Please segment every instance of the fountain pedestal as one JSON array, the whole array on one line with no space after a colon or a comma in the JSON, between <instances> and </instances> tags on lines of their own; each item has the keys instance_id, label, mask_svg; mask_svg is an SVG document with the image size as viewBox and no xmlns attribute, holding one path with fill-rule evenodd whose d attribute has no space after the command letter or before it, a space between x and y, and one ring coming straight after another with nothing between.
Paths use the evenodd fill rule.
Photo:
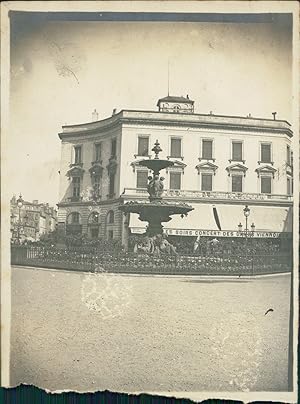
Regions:
<instances>
[{"instance_id":1,"label":"fountain pedestal","mask_svg":"<svg viewBox=\"0 0 300 404\"><path fill-rule=\"evenodd\" d=\"M155 152L155 158L153 159L142 160L138 165L146 167L152 171L153 175L148 177L149 182L147 188L149 195L148 201L143 202L133 201L125 203L125 204L119 208L125 213L135 213L139 214L139 220L148 222L146 233L146 236L153 237L163 233L163 227L162 222L167 222L171 220L171 215L176 215L180 214L182 217L187 215L189 211L193 210L193 207L185 203L175 202L165 202L162 197L164 185L163 184L164 178L159 176L161 170L174 165L173 161L159 159L158 154L162 151L157 140L153 149L151 150Z\"/></svg>"}]
</instances>

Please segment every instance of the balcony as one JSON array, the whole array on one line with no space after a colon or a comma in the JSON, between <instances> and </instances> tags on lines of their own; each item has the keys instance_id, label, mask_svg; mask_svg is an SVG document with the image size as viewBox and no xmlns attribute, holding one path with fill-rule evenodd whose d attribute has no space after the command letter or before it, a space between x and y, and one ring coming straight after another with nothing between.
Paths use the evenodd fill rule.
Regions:
<instances>
[{"instance_id":1,"label":"balcony","mask_svg":"<svg viewBox=\"0 0 300 404\"><path fill-rule=\"evenodd\" d=\"M167 199L173 199L184 198L190 200L197 200L201 199L215 201L213 200L226 201L250 201L257 202L261 201L280 202L292 202L294 196L290 195L267 194L255 193L244 193L228 192L208 191L186 190L176 190L166 189L163 194L163 198ZM134 197L144 199L148 198L148 193L146 188L125 188L121 196L123 198L130 197Z\"/></svg>"},{"instance_id":2,"label":"balcony","mask_svg":"<svg viewBox=\"0 0 300 404\"><path fill-rule=\"evenodd\" d=\"M66 201L69 202L81 202L83 200L82 196L74 196L66 198Z\"/></svg>"}]
</instances>

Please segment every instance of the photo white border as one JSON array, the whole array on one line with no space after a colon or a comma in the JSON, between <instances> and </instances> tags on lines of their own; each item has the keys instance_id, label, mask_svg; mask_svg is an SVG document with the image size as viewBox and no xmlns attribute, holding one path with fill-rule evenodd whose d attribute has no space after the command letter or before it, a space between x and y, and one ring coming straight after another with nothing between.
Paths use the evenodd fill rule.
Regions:
<instances>
[{"instance_id":1,"label":"photo white border","mask_svg":"<svg viewBox=\"0 0 300 404\"><path fill-rule=\"evenodd\" d=\"M2 176L1 187L1 217L2 221L1 232L1 347L1 383L3 387L9 387L9 358L10 318L11 314L10 301L11 292L10 287L10 201L11 195L6 191L5 182L9 180L7 174L6 161L10 156L8 152L9 98L9 76L10 66L9 49L10 31L8 14L10 10L41 12L51 11L64 12L148 12L223 13L293 13L293 112L292 125L293 133L294 171L299 177L299 3L295 1L184 1L158 1L38 1L34 2L20 1L7 1L1 3L1 151L1 172ZM294 219L293 226L294 248L293 289L293 317L294 331L293 346L294 350L293 392L253 392L247 393L239 392L145 392L149 394L170 397L185 398L197 401L205 400L209 398L241 400L247 402L258 400L265 401L297 402L298 379L297 370L297 351L298 337L299 299L298 292L299 276L298 269L299 255L298 251L299 241L299 178L294 174ZM131 392L138 395L143 392Z\"/></svg>"}]
</instances>

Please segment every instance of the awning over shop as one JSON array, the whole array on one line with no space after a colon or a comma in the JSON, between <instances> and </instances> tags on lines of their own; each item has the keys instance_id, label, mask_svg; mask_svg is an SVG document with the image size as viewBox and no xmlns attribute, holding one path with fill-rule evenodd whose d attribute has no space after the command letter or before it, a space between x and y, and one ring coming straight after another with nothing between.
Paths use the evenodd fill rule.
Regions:
<instances>
[{"instance_id":1,"label":"awning over shop","mask_svg":"<svg viewBox=\"0 0 300 404\"><path fill-rule=\"evenodd\" d=\"M232 237L237 236L231 232L237 233L239 222L245 230L245 219L243 211L244 205L221 205L193 204L194 210L189 213L187 217L182 218L178 215L172 216L172 220L163 224L165 232L171 235L180 235L184 236L195 235L199 235ZM292 232L292 208L282 207L274 207L250 206L250 215L248 218L248 230L251 230L251 224L254 223L256 232L266 235L263 237L272 237L265 234L271 232L279 233L286 232ZM130 214L130 219L129 226L132 233L145 233L147 223L139 220L137 214ZM217 225L217 219L219 219L221 230ZM214 216L213 206L216 213Z\"/></svg>"},{"instance_id":2,"label":"awning over shop","mask_svg":"<svg viewBox=\"0 0 300 404\"><path fill-rule=\"evenodd\" d=\"M250 229L251 224L254 223L256 231L290 232L292 231L292 208L285 207L257 206L249 206L250 210L250 214L248 218L248 228ZM222 205L219 207L217 206L219 213L222 230L236 230L240 222L245 229L245 218L243 211L244 206L231 205Z\"/></svg>"}]
</instances>

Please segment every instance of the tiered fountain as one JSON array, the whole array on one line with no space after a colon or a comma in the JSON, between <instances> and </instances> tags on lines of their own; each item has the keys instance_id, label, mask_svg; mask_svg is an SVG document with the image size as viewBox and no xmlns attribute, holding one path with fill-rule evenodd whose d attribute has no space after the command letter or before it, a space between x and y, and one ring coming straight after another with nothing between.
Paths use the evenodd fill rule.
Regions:
<instances>
[{"instance_id":1,"label":"tiered fountain","mask_svg":"<svg viewBox=\"0 0 300 404\"><path fill-rule=\"evenodd\" d=\"M163 183L164 178L160 176L160 171L174 165L173 161L159 159L158 155L162 150L157 140L152 150L155 154L154 159L146 159L139 162L139 165L147 168L152 171L152 176L148 177L148 183L147 190L149 194L149 201L145 202L131 201L126 203L119 208L125 213L135 213L139 214L139 220L148 222L147 230L145 235L151 237L158 235L163 233L163 229L162 222L167 222L171 220L170 216L179 214L183 217L187 215L193 209L189 204L178 202L167 202L162 200L163 188L164 188Z\"/></svg>"}]
</instances>

